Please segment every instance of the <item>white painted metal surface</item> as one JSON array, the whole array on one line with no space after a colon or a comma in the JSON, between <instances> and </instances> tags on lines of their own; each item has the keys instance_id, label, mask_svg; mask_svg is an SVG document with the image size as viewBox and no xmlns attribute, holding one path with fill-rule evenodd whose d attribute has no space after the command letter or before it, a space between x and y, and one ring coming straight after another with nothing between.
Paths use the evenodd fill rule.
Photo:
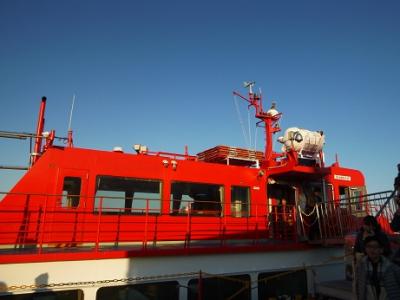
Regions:
<instances>
[{"instance_id":1,"label":"white painted metal surface","mask_svg":"<svg viewBox=\"0 0 400 300\"><path fill-rule=\"evenodd\" d=\"M7 287L49 284L55 284L54 290L67 289L59 284L73 282L77 285L68 286L68 288L84 290L84 300L95 300L96 291L99 287L113 285L120 285L124 283L96 283L97 281L132 278L140 277L146 281L162 281L156 276L171 274L180 274L200 271L212 274L249 274L255 281L258 273L282 271L305 267L309 269L308 287L311 294L314 290L315 282L344 279L343 248L324 248L300 251L291 251L256 253L173 256L94 260L76 261L65 261L38 263L10 264L0 265L0 283ZM12 293L24 293L36 291L28 288L26 289L15 289ZM190 279L197 276L196 275L180 277L179 281L185 283ZM181 289L180 295L182 300L186 298L186 289ZM257 299L257 289L252 289L252 299Z\"/></svg>"}]
</instances>

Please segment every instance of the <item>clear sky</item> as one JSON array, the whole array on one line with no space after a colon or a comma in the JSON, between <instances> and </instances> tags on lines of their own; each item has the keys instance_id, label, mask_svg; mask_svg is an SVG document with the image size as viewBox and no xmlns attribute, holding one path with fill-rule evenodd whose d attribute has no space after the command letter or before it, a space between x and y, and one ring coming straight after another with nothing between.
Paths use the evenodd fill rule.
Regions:
<instances>
[{"instance_id":1,"label":"clear sky","mask_svg":"<svg viewBox=\"0 0 400 300\"><path fill-rule=\"evenodd\" d=\"M40 1L1 0L0 8L0 130L34 132L41 97L47 95L46 130L55 129L58 136L66 136L72 95L77 94L72 123L75 147L109 149L121 145L127 153L135 143L145 144L151 150L183 153L186 144L191 155L219 144L247 147L232 94L233 89L243 92L242 81L254 80L263 93L265 108L275 99L278 108L283 114L281 125L283 129L294 126L314 130L324 130L326 137L325 156L330 165L337 155L342 166L359 169L365 174L369 192L392 189L397 164L400 160L399 118L400 102L400 1L337 0L333 1L271 1L267 0L253 1L172 1ZM0 139L0 165L27 165L29 142ZM7 190L20 172L0 171L0 190ZM245 103L240 102L240 115L247 132L248 115ZM264 142L259 128L256 146L262 149Z\"/></svg>"}]
</instances>

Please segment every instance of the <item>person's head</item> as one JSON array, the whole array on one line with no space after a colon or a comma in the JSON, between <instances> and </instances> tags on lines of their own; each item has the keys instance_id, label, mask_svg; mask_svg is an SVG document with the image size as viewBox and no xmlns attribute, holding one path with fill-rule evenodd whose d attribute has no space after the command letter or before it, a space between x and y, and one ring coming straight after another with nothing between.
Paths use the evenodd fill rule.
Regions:
<instances>
[{"instance_id":1,"label":"person's head","mask_svg":"<svg viewBox=\"0 0 400 300\"><path fill-rule=\"evenodd\" d=\"M383 243L379 237L374 235L375 236L370 236L366 237L364 241L365 249L365 253L372 262L377 262L383 253L384 248Z\"/></svg>"},{"instance_id":2,"label":"person's head","mask_svg":"<svg viewBox=\"0 0 400 300\"><path fill-rule=\"evenodd\" d=\"M399 173L400 171L400 163L398 163L397 166Z\"/></svg>"},{"instance_id":3,"label":"person's head","mask_svg":"<svg viewBox=\"0 0 400 300\"><path fill-rule=\"evenodd\" d=\"M364 217L363 222L363 229L368 232L371 233L375 232L380 230L380 226L377 221L376 218L370 215Z\"/></svg>"}]
</instances>

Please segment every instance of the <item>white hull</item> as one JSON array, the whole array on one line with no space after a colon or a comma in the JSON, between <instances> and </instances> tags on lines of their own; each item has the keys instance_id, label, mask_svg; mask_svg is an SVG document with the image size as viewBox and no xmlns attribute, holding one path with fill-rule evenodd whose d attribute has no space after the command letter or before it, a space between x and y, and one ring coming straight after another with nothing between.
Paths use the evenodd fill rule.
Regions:
<instances>
[{"instance_id":1,"label":"white hull","mask_svg":"<svg viewBox=\"0 0 400 300\"><path fill-rule=\"evenodd\" d=\"M79 289L83 291L85 300L95 300L98 288L106 286L130 284L147 282L177 280L181 286L187 286L189 280L199 276L195 273L200 271L208 274L247 274L251 276L252 286L251 299L258 299L257 280L259 273L288 271L298 268L307 268L307 287L310 294L314 293L315 283L319 282L344 279L343 248L338 247L296 251L272 252L259 253L192 255L188 256L140 257L131 258L75 261L66 261L35 263L11 264L0 265L0 283L4 286L8 287L13 294L27 293L40 290L34 286L45 285L51 286L41 290L52 290ZM187 299L187 288L180 288L179 293L180 299ZM175 275L170 277L163 275ZM74 283L69 285L65 283Z\"/></svg>"}]
</instances>

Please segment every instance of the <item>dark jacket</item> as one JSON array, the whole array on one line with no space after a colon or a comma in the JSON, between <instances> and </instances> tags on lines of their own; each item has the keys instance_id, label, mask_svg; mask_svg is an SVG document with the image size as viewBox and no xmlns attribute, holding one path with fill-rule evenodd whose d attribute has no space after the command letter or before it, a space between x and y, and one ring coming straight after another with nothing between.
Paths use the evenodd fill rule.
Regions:
<instances>
[{"instance_id":1,"label":"dark jacket","mask_svg":"<svg viewBox=\"0 0 400 300\"><path fill-rule=\"evenodd\" d=\"M396 232L400 231L400 214L396 213L394 216L390 225L392 230L395 232Z\"/></svg>"},{"instance_id":2,"label":"dark jacket","mask_svg":"<svg viewBox=\"0 0 400 300\"><path fill-rule=\"evenodd\" d=\"M396 300L400 299L400 268L394 264L384 257L381 257L381 260L379 270L380 285L384 288L387 294L387 300ZM356 299L359 300L373 299L369 293L372 284L369 273L372 269L372 265L367 256L362 258L359 264L357 264L356 273L356 280L355 285Z\"/></svg>"}]
</instances>

